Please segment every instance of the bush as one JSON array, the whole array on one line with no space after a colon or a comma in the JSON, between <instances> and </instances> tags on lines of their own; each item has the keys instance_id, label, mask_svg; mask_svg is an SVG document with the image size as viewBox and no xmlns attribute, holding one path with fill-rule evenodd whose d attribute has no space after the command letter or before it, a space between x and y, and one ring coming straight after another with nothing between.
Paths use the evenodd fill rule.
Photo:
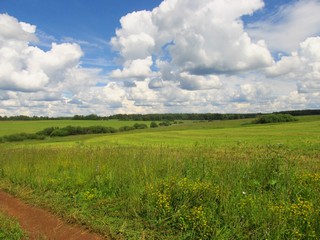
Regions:
<instances>
[{"instance_id":1,"label":"bush","mask_svg":"<svg viewBox=\"0 0 320 240\"><path fill-rule=\"evenodd\" d=\"M124 127L120 127L119 130L120 132L124 131L128 131L135 130L135 128L131 126L122 126Z\"/></svg>"},{"instance_id":2,"label":"bush","mask_svg":"<svg viewBox=\"0 0 320 240\"><path fill-rule=\"evenodd\" d=\"M111 127L97 126L90 126L92 127L88 127L84 129L86 130L84 134L92 134L109 133L114 133L118 131L116 129Z\"/></svg>"},{"instance_id":3,"label":"bush","mask_svg":"<svg viewBox=\"0 0 320 240\"><path fill-rule=\"evenodd\" d=\"M48 127L50 128L46 128L41 131L37 131L39 132L35 133L39 135L50 136L55 129L54 127Z\"/></svg>"},{"instance_id":4,"label":"bush","mask_svg":"<svg viewBox=\"0 0 320 240\"><path fill-rule=\"evenodd\" d=\"M4 136L5 141L11 142L24 141L26 139L23 134L11 134L13 135L8 135Z\"/></svg>"},{"instance_id":5,"label":"bush","mask_svg":"<svg viewBox=\"0 0 320 240\"><path fill-rule=\"evenodd\" d=\"M143 124L135 123L133 127L136 129L144 129L148 128L146 124Z\"/></svg>"},{"instance_id":6,"label":"bush","mask_svg":"<svg viewBox=\"0 0 320 240\"><path fill-rule=\"evenodd\" d=\"M154 128L158 127L158 124L157 123L153 121L153 122L150 123L150 128Z\"/></svg>"},{"instance_id":7,"label":"bush","mask_svg":"<svg viewBox=\"0 0 320 240\"><path fill-rule=\"evenodd\" d=\"M58 128L56 129L52 132L50 136L53 137L58 136L62 137L60 136L66 136L70 135L68 131L64 129L60 129Z\"/></svg>"},{"instance_id":8,"label":"bush","mask_svg":"<svg viewBox=\"0 0 320 240\"><path fill-rule=\"evenodd\" d=\"M260 124L272 123L287 122L297 121L298 120L291 115L289 114L266 114L268 115L263 115L261 116L257 119L253 121L253 123Z\"/></svg>"},{"instance_id":9,"label":"bush","mask_svg":"<svg viewBox=\"0 0 320 240\"><path fill-rule=\"evenodd\" d=\"M161 126L170 126L171 124L171 122L169 121L165 121L158 124Z\"/></svg>"},{"instance_id":10,"label":"bush","mask_svg":"<svg viewBox=\"0 0 320 240\"><path fill-rule=\"evenodd\" d=\"M50 136L65 136L76 135L95 134L109 133L113 133L117 132L117 129L110 127L98 126L82 127L66 126L68 127L60 128L56 128L51 132Z\"/></svg>"},{"instance_id":11,"label":"bush","mask_svg":"<svg viewBox=\"0 0 320 240\"><path fill-rule=\"evenodd\" d=\"M6 142L4 141L10 142L14 142L23 141L28 139L32 140L33 139L41 140L46 138L45 137L44 135L32 134L23 133L19 133L17 134L7 135L2 138L2 142Z\"/></svg>"},{"instance_id":12,"label":"bush","mask_svg":"<svg viewBox=\"0 0 320 240\"><path fill-rule=\"evenodd\" d=\"M112 127L107 127L106 129L106 133L114 133L118 132L118 130Z\"/></svg>"},{"instance_id":13,"label":"bush","mask_svg":"<svg viewBox=\"0 0 320 240\"><path fill-rule=\"evenodd\" d=\"M45 136L44 135L36 134L25 134L25 138L28 139L41 140L45 139Z\"/></svg>"}]
</instances>

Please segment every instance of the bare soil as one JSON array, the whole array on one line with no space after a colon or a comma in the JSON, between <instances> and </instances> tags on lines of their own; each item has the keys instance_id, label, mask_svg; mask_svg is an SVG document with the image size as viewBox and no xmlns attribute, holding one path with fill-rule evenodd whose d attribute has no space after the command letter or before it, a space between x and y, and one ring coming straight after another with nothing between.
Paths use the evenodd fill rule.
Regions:
<instances>
[{"instance_id":1,"label":"bare soil","mask_svg":"<svg viewBox=\"0 0 320 240\"><path fill-rule=\"evenodd\" d=\"M52 240L100 240L107 239L97 234L92 233L78 226L71 225L66 223L56 216L55 216L47 211L27 204L16 198L0 190L0 210L9 216L16 218L20 224L22 228L29 236L30 240L37 240L41 239Z\"/></svg>"}]
</instances>

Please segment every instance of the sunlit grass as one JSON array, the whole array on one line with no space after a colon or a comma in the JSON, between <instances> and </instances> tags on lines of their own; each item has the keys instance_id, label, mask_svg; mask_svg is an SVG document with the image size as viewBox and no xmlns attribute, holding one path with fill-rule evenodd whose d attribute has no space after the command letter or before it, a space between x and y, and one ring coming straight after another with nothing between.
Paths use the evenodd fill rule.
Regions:
<instances>
[{"instance_id":1,"label":"sunlit grass","mask_svg":"<svg viewBox=\"0 0 320 240\"><path fill-rule=\"evenodd\" d=\"M107 120L51 120L43 120L39 121L0 121L0 136L7 135L24 132L27 133L34 133L42 130L49 127L55 127L78 126L83 127L98 126L96 125L110 127L119 128L123 126L132 126L136 123L144 123L149 126L151 121L129 121Z\"/></svg>"},{"instance_id":2,"label":"sunlit grass","mask_svg":"<svg viewBox=\"0 0 320 240\"><path fill-rule=\"evenodd\" d=\"M299 122L261 126L251 125L244 125L236 121L223 128L212 127L215 123L189 123L188 127L182 125L156 129L141 130L102 136L95 135L51 139L44 142L29 142L14 144L0 144L0 184L2 188L19 195L28 201L51 209L69 221L84 224L103 234L111 234L114 238L135 239L294 239L316 239L320 234L320 183L319 179L320 169L320 117L304 121L302 117Z\"/></svg>"},{"instance_id":3,"label":"sunlit grass","mask_svg":"<svg viewBox=\"0 0 320 240\"><path fill-rule=\"evenodd\" d=\"M24 233L16 219L11 218L4 214L0 212L0 239L3 240L8 240L6 239L15 240L24 240L28 239L27 235Z\"/></svg>"}]
</instances>

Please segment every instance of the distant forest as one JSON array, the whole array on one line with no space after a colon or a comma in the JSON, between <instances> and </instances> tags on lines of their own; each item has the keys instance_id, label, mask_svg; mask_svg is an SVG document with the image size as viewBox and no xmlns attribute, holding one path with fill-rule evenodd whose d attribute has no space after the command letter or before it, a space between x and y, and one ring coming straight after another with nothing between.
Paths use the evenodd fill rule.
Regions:
<instances>
[{"instance_id":1,"label":"distant forest","mask_svg":"<svg viewBox=\"0 0 320 240\"><path fill-rule=\"evenodd\" d=\"M33 120L108 120L115 119L129 121L164 121L187 120L204 120L208 121L217 120L228 120L237 119L254 118L263 115L263 113L246 113L230 114L208 113L168 113L164 114L118 114L110 116L99 116L94 114L86 115L76 115L72 117L57 117L35 116L26 116L22 115L18 116L0 116L0 121L9 121L7 120L15 121L19 121L24 120L28 121ZM299 110L287 111L275 112L272 114L289 114L293 116L318 115L320 115L320 109L313 110Z\"/></svg>"}]
</instances>

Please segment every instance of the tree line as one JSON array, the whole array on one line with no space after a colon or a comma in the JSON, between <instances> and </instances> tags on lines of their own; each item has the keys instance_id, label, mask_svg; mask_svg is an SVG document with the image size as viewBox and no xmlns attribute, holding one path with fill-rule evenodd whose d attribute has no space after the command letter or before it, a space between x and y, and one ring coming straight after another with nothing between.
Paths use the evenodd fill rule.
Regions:
<instances>
[{"instance_id":1,"label":"tree line","mask_svg":"<svg viewBox=\"0 0 320 240\"><path fill-rule=\"evenodd\" d=\"M265 114L261 113L236 113L232 114L210 113L165 113L161 114L117 114L109 116L99 116L95 114L85 115L75 115L72 117L57 117L35 116L27 116L23 115L15 116L0 116L0 121L15 121L46 120L109 120L114 119L128 121L168 121L191 120L204 120L208 121L217 120L227 120L238 119L253 118L258 117ZM297 110L287 111L275 112L272 114L289 114L293 116L316 115L320 115L320 109L309 109L305 110Z\"/></svg>"}]
</instances>

